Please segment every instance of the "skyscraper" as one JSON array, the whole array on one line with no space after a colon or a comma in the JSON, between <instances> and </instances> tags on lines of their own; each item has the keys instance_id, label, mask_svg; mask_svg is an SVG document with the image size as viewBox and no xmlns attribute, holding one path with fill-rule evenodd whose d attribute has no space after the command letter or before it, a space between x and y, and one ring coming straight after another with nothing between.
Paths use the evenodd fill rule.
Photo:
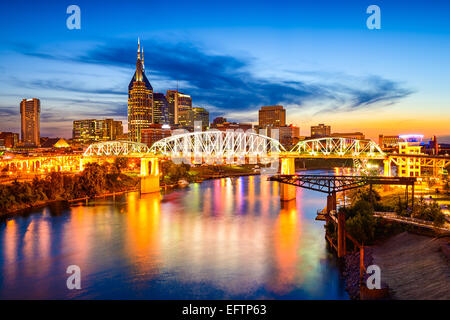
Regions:
<instances>
[{"instance_id":1,"label":"skyscraper","mask_svg":"<svg viewBox=\"0 0 450 320\"><path fill-rule=\"evenodd\" d=\"M263 106L259 111L259 125L261 128L268 127L277 127L286 125L286 110L280 105L276 105L272 106Z\"/></svg>"},{"instance_id":2,"label":"skyscraper","mask_svg":"<svg viewBox=\"0 0 450 320\"><path fill-rule=\"evenodd\" d=\"M202 123L202 130L206 130L209 126L209 112L204 108L199 107L195 107L192 109L193 113L193 120L195 124L195 121L201 121Z\"/></svg>"},{"instance_id":3,"label":"skyscraper","mask_svg":"<svg viewBox=\"0 0 450 320\"><path fill-rule=\"evenodd\" d=\"M21 122L21 140L24 145L29 146L40 146L40 100L35 98L32 99L23 99L20 104Z\"/></svg>"},{"instance_id":4,"label":"skyscraper","mask_svg":"<svg viewBox=\"0 0 450 320\"><path fill-rule=\"evenodd\" d=\"M153 123L156 124L169 124L169 104L164 94L160 93L154 93L153 96Z\"/></svg>"},{"instance_id":5,"label":"skyscraper","mask_svg":"<svg viewBox=\"0 0 450 320\"><path fill-rule=\"evenodd\" d=\"M143 51L141 52L139 38L138 41L136 69L133 77L128 86L128 122L129 140L137 142L141 142L141 130L149 127L153 121L152 117L153 107L153 89L145 74L144 58Z\"/></svg>"},{"instance_id":6,"label":"skyscraper","mask_svg":"<svg viewBox=\"0 0 450 320\"><path fill-rule=\"evenodd\" d=\"M169 106L169 116L170 124L179 124L180 118L185 119L189 113L192 109L192 99L190 95L187 95L177 91L178 90L167 90L167 98Z\"/></svg>"}]
</instances>

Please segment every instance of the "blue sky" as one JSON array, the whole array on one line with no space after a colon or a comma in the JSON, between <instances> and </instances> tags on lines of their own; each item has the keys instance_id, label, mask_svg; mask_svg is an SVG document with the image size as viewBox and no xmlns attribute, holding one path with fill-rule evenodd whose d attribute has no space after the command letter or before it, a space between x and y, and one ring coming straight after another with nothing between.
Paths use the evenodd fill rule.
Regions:
<instances>
[{"instance_id":1,"label":"blue sky","mask_svg":"<svg viewBox=\"0 0 450 320\"><path fill-rule=\"evenodd\" d=\"M19 103L22 98L36 97L41 99L41 135L70 137L74 119L111 117L126 121L127 103L127 85L133 74L136 56L136 43L138 35L144 48L147 75L155 91L162 92L179 87L181 91L192 95L194 104L211 110L211 118L221 115L235 121L257 122L257 110L261 105L282 104L288 109L288 122L301 126L301 134L308 135L310 125L324 122L331 125L333 131L361 131L375 139L379 133L392 134L419 132L427 135L450 136L450 62L450 1L389 1L232 1L39 1L1 2L0 82L0 130L19 132ZM73 3L81 8L81 30L68 30L66 26L66 8ZM381 30L370 30L366 28L367 8L372 3L381 8Z\"/></svg>"}]
</instances>

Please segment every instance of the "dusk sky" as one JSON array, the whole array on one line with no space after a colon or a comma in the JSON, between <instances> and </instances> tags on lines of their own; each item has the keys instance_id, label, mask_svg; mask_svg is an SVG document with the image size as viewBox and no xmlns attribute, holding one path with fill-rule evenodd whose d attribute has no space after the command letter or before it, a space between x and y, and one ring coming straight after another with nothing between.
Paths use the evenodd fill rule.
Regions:
<instances>
[{"instance_id":1,"label":"dusk sky","mask_svg":"<svg viewBox=\"0 0 450 320\"><path fill-rule=\"evenodd\" d=\"M217 1L213 0L167 1L75 1L2 1L0 5L1 18L0 67L0 131L20 132L19 102L24 98L39 98L41 102L41 136L71 138L72 120L89 118L127 120L127 86L134 72L138 36L144 49L146 73L156 93L178 88L193 97L193 105L207 108L211 112L210 120L217 116L226 116L230 121L257 122L257 109L264 105L280 104L286 107L288 122L300 126L302 135L310 135L310 125L321 123L331 124L333 132L361 131L376 140L379 134L421 133L428 137L432 135L446 136L445 141L450 141L450 0L418 1L344 1L282 1ZM81 30L69 30L66 26L66 7L76 3L81 9ZM377 4L381 10L381 30L369 30L366 25L368 5Z\"/></svg>"}]
</instances>

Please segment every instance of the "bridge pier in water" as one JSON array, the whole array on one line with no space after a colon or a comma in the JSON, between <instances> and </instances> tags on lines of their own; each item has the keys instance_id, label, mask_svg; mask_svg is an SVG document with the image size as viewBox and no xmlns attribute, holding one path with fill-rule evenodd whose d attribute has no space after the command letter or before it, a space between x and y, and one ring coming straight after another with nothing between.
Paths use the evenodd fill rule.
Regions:
<instances>
[{"instance_id":1,"label":"bridge pier in water","mask_svg":"<svg viewBox=\"0 0 450 320\"><path fill-rule=\"evenodd\" d=\"M156 157L142 157L141 160L141 194L152 193L160 191L160 183L159 178L160 174L159 163L159 159Z\"/></svg>"},{"instance_id":2,"label":"bridge pier in water","mask_svg":"<svg viewBox=\"0 0 450 320\"><path fill-rule=\"evenodd\" d=\"M296 187L291 185L282 183L280 186L281 190L280 195L280 200L284 201L288 201L296 199ZM295 159L293 158L281 158L281 165L280 174L283 175L295 175Z\"/></svg>"}]
</instances>

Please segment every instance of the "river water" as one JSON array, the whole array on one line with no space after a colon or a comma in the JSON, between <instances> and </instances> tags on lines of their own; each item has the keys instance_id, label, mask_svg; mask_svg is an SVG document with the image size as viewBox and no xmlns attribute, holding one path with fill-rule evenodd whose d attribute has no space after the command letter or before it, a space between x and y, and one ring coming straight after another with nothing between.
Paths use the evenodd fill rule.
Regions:
<instances>
[{"instance_id":1,"label":"river water","mask_svg":"<svg viewBox=\"0 0 450 320\"><path fill-rule=\"evenodd\" d=\"M0 222L0 298L53 299L325 299L348 299L333 255L327 248L324 238L323 222L315 221L316 210L325 206L325 194L297 188L297 200L281 206L279 198L279 183L269 181L263 176L244 177L210 180L162 195L152 194L140 196L137 192L70 205L53 205ZM81 271L81 289L69 290L66 284L68 276L66 270L69 265L78 265Z\"/></svg>"}]
</instances>

